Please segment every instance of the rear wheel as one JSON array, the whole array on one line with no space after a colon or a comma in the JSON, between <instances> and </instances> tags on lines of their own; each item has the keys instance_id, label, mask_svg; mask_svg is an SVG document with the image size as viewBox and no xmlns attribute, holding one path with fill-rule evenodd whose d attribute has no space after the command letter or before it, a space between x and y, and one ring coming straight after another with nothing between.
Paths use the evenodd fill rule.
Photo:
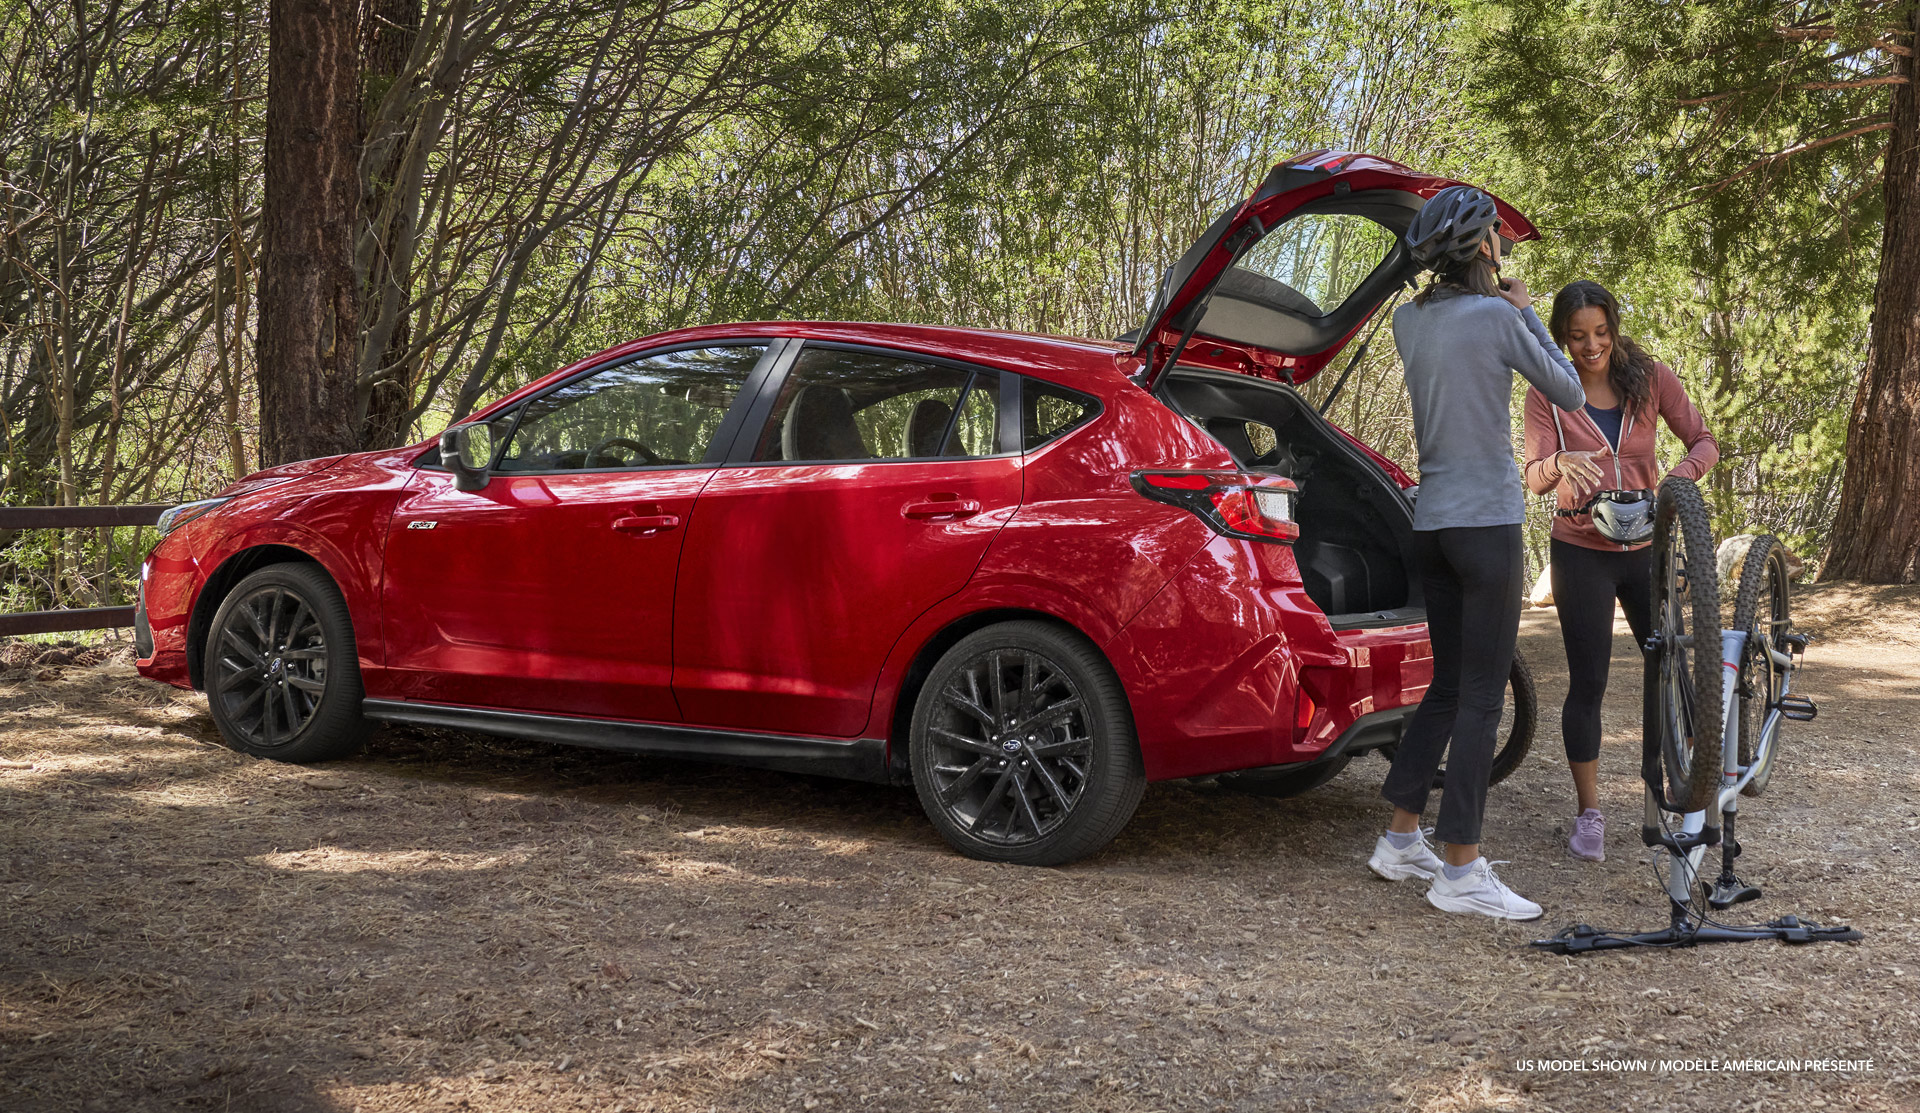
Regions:
<instances>
[{"instance_id":1,"label":"rear wheel","mask_svg":"<svg viewBox=\"0 0 1920 1113\"><path fill-rule=\"evenodd\" d=\"M938 661L921 691L911 720L910 765L916 790L929 819L954 847L970 857L1031 865L1057 865L1085 856L1109 842L1130 819L1144 791L1145 776L1128 706L1119 681L1094 646L1072 632L1041 622L1011 622L990 627L963 638Z\"/></svg>"},{"instance_id":2,"label":"rear wheel","mask_svg":"<svg viewBox=\"0 0 1920 1113\"><path fill-rule=\"evenodd\" d=\"M1670 802L1683 812L1704 811L1713 801L1724 770L1721 640L1721 616L1717 585L1717 566L1708 510L1695 483L1671 475L1660 485L1652 547L1656 657L1656 719Z\"/></svg>"},{"instance_id":3,"label":"rear wheel","mask_svg":"<svg viewBox=\"0 0 1920 1113\"><path fill-rule=\"evenodd\" d=\"M226 744L240 752L291 762L313 762L345 757L361 747L371 728L360 712L364 695L357 663L357 652L345 600L329 576L315 564L292 563L267 566L243 578L223 601L213 617L204 652L208 706Z\"/></svg>"},{"instance_id":4,"label":"rear wheel","mask_svg":"<svg viewBox=\"0 0 1920 1113\"><path fill-rule=\"evenodd\" d=\"M1742 791L1744 795L1759 796L1767 785L1778 748L1779 724L1770 744L1762 745L1766 721L1783 694L1786 671L1774 662L1767 649L1786 654L1792 649L1785 639L1791 632L1789 579L1785 548L1770 534L1754 538L1741 569L1731 629L1747 632L1737 684L1737 737L1740 764L1751 766L1758 759L1761 764Z\"/></svg>"}]
</instances>

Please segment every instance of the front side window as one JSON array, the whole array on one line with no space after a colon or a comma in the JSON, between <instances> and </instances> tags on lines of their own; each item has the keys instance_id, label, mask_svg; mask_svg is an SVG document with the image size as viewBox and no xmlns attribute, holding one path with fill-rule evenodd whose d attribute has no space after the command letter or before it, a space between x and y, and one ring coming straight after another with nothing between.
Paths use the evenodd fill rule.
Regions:
<instances>
[{"instance_id":1,"label":"front side window","mask_svg":"<svg viewBox=\"0 0 1920 1113\"><path fill-rule=\"evenodd\" d=\"M1386 258L1397 242L1395 234L1372 219L1358 214L1328 213L1297 216L1263 237L1235 266L1234 271L1247 272L1233 287L1257 295L1258 299L1312 318L1333 313Z\"/></svg>"},{"instance_id":2,"label":"front side window","mask_svg":"<svg viewBox=\"0 0 1920 1113\"><path fill-rule=\"evenodd\" d=\"M997 452L999 374L988 371L972 371L885 354L810 347L802 351L786 379L752 458L756 461L814 462L987 456Z\"/></svg>"},{"instance_id":3,"label":"front side window","mask_svg":"<svg viewBox=\"0 0 1920 1113\"><path fill-rule=\"evenodd\" d=\"M678 350L646 356L591 374L532 400L523 406L516 427L494 470L501 472L598 471L695 464L704 460L723 418L766 349L765 343Z\"/></svg>"}]
</instances>

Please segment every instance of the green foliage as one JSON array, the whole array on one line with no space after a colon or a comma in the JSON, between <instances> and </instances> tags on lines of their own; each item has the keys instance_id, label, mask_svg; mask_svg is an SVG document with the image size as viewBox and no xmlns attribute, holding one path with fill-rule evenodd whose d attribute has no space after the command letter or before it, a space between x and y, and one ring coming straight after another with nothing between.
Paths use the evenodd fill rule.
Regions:
<instances>
[{"instance_id":1,"label":"green foliage","mask_svg":"<svg viewBox=\"0 0 1920 1113\"><path fill-rule=\"evenodd\" d=\"M365 105L427 154L414 170L383 163L369 188L420 210L410 253L364 252L397 265L408 321L372 365L397 352L407 439L427 436L472 406L609 345L678 325L763 318L881 319L1110 337L1137 326L1164 268L1277 161L1308 148L1362 149L1493 188L1536 219L1543 234L1514 264L1543 297L1571 278L1597 278L1622 297L1628 330L1680 373L1719 438L1726 461L1709 485L1722 531L1772 529L1809 557L1819 549L1835 496L1846 415L1862 361L1880 225L1878 174L1887 74L1886 31L1905 4L1532 0L1005 0L904 0L890 3L525 0L470 9L454 34L449 4L421 7L446 73L369 77ZM210 491L247 466L253 421L252 337L266 34L262 0L145 0L108 9L45 9L0 0L0 53L21 63L5 92L5 242L0 264L0 397L8 502L161 500ZM1329 416L1409 465L1412 431L1391 340L1378 339ZM38 536L5 551L15 596L80 595L98 545L77 536L64 548ZM1323 397L1344 359L1307 390ZM115 366L123 401L113 426Z\"/></svg>"},{"instance_id":2,"label":"green foliage","mask_svg":"<svg viewBox=\"0 0 1920 1113\"><path fill-rule=\"evenodd\" d=\"M1902 4L1785 5L1757 0L1704 4L1633 0L1603 5L1555 0L1462 0L1461 52L1501 60L1477 70L1471 89L1476 113L1496 135L1501 156L1486 178L1533 214L1545 239L1524 254L1525 273L1543 297L1574 277L1599 280L1622 298L1626 329L1679 373L1719 441L1724 461L1707 482L1719 532L1772 531L1808 557L1820 551L1838 492L1846 417L1864 360L1880 235L1887 85L1870 83L1890 71L1884 36Z\"/></svg>"}]
</instances>

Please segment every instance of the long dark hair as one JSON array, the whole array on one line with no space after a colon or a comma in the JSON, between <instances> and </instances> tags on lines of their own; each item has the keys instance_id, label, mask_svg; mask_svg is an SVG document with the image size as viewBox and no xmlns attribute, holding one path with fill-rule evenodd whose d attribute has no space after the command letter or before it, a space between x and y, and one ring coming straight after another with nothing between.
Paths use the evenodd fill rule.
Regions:
<instances>
[{"instance_id":1,"label":"long dark hair","mask_svg":"<svg viewBox=\"0 0 1920 1113\"><path fill-rule=\"evenodd\" d=\"M1568 331L1572 316L1583 308L1601 309L1613 343L1609 359L1608 382L1628 413L1643 414L1652 403L1654 359L1621 330L1617 299L1599 283L1588 280L1578 280L1563 287L1554 299L1549 321L1549 331L1555 342L1563 348L1568 348Z\"/></svg>"},{"instance_id":2,"label":"long dark hair","mask_svg":"<svg viewBox=\"0 0 1920 1113\"><path fill-rule=\"evenodd\" d=\"M1464 263L1449 264L1447 270L1436 270L1428 284L1416 294L1412 302L1417 305L1425 305L1429 299L1444 290L1477 294L1493 297L1499 296L1499 282L1493 262L1485 256L1476 255Z\"/></svg>"}]
</instances>

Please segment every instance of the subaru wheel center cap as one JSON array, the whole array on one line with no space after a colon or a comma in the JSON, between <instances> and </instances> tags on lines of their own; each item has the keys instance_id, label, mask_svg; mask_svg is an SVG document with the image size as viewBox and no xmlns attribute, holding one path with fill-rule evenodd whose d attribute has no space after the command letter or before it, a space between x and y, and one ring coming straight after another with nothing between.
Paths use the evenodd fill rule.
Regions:
<instances>
[{"instance_id":1,"label":"subaru wheel center cap","mask_svg":"<svg viewBox=\"0 0 1920 1113\"><path fill-rule=\"evenodd\" d=\"M1012 753L1017 752L1021 749L1023 744L1020 738L1006 738L1002 743L1002 747L1005 752Z\"/></svg>"}]
</instances>

